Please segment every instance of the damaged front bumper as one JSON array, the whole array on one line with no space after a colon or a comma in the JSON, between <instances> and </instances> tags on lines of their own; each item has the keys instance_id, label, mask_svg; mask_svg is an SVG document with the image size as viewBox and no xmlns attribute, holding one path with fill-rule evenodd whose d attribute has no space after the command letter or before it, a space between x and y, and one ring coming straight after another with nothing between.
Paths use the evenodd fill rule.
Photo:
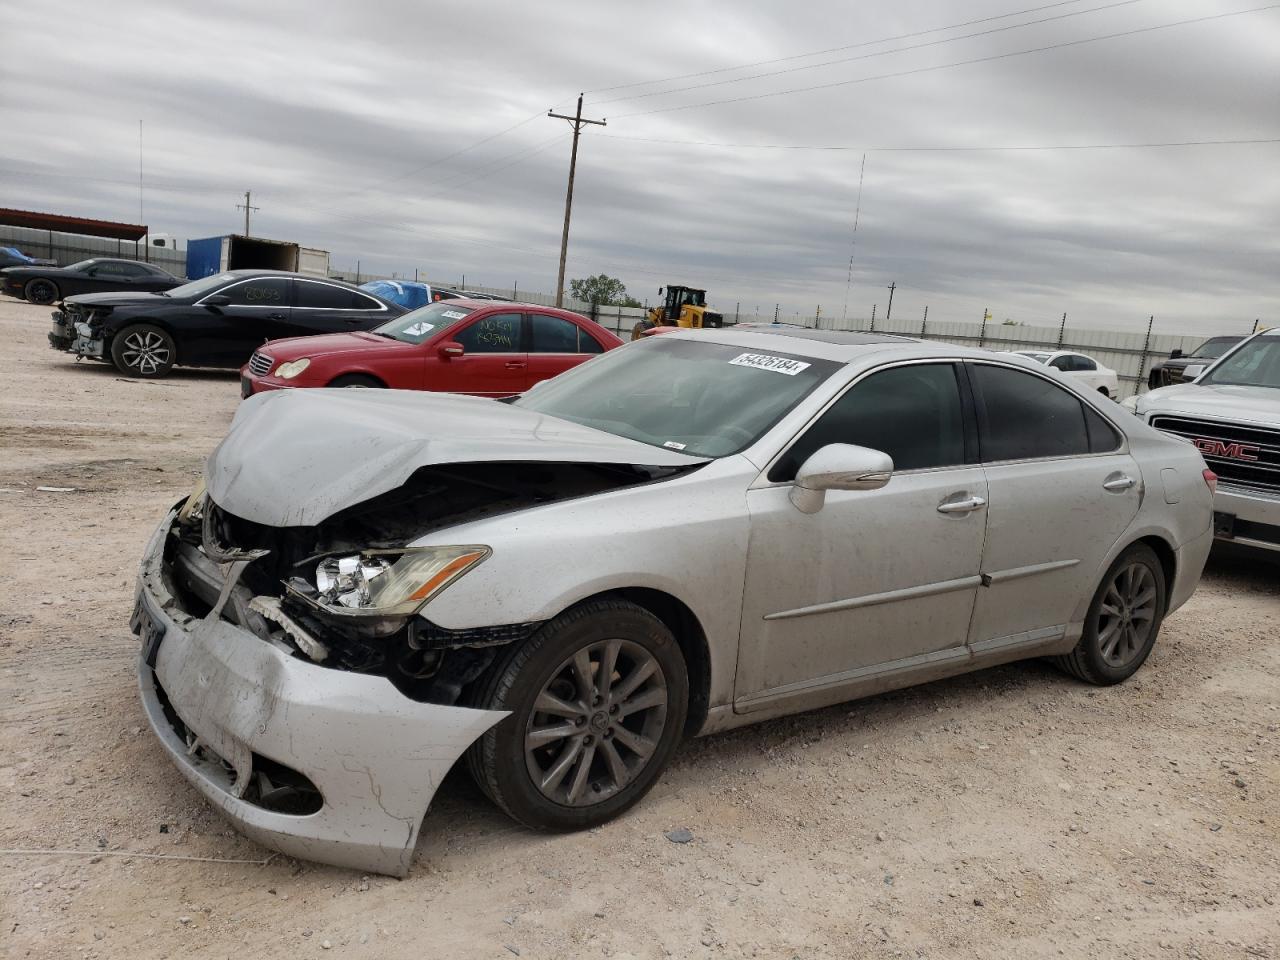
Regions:
<instances>
[{"instance_id":1,"label":"damaged front bumper","mask_svg":"<svg viewBox=\"0 0 1280 960\"><path fill-rule=\"evenodd\" d=\"M103 358L105 354L105 342L100 330L96 330L88 323L75 318L62 309L52 311L52 327L48 335L51 348L63 352L70 352L79 357Z\"/></svg>"},{"instance_id":2,"label":"damaged front bumper","mask_svg":"<svg viewBox=\"0 0 1280 960\"><path fill-rule=\"evenodd\" d=\"M140 573L132 628L144 638L138 668L141 699L153 730L184 775L247 836L291 856L402 877L408 870L421 821L440 782L467 747L506 713L418 702L408 698L383 677L334 669L300 660L213 612L201 618L182 610L165 567L166 549L178 510L173 510L148 543ZM279 796L306 796L303 804L279 804Z\"/></svg>"}]
</instances>

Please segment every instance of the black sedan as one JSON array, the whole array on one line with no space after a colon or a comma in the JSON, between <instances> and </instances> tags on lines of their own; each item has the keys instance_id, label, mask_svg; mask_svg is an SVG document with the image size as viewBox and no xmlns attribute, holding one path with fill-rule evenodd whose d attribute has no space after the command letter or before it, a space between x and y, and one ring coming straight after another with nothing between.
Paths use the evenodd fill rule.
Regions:
<instances>
[{"instance_id":1,"label":"black sedan","mask_svg":"<svg viewBox=\"0 0 1280 960\"><path fill-rule=\"evenodd\" d=\"M0 292L38 304L49 304L72 295L116 291L164 291L181 285L184 281L149 263L119 259L96 258L79 262L66 267L46 266L26 266L10 267L0 270Z\"/></svg>"},{"instance_id":2,"label":"black sedan","mask_svg":"<svg viewBox=\"0 0 1280 960\"><path fill-rule=\"evenodd\" d=\"M54 349L111 363L126 375L151 378L163 377L174 365L238 369L265 340L369 329L405 312L403 308L340 281L276 271L236 270L193 281L163 293L88 294L67 298L62 309L54 310L50 343Z\"/></svg>"}]
</instances>

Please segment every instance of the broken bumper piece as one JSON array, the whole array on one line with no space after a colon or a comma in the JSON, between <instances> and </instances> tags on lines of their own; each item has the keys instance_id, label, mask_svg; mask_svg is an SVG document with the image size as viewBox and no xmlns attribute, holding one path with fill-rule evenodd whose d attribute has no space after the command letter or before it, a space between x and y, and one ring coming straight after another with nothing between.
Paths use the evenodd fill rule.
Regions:
<instances>
[{"instance_id":1,"label":"broken bumper piece","mask_svg":"<svg viewBox=\"0 0 1280 960\"><path fill-rule=\"evenodd\" d=\"M245 834L268 847L299 858L398 876L407 873L421 822L437 787L459 756L505 713L413 702L383 678L306 663L222 618L197 618L181 610L167 586L162 560L173 512L149 543L140 574L133 627L144 637L138 670L141 699L153 730L183 774ZM276 801L284 793L306 802L281 805Z\"/></svg>"}]
</instances>

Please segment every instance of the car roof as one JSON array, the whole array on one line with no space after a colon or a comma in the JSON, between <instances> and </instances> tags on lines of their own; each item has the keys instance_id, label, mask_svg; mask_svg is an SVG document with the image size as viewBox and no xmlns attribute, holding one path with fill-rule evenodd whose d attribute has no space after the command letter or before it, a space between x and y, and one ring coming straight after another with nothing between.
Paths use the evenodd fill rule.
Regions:
<instances>
[{"instance_id":1,"label":"car roof","mask_svg":"<svg viewBox=\"0 0 1280 960\"><path fill-rule=\"evenodd\" d=\"M359 289L356 285L348 281L340 279L306 274L295 271L286 271L267 269L236 269L218 272L217 276L233 276L239 279L251 277L279 276L328 283L353 289ZM367 293L370 291L361 291Z\"/></svg>"}]
</instances>

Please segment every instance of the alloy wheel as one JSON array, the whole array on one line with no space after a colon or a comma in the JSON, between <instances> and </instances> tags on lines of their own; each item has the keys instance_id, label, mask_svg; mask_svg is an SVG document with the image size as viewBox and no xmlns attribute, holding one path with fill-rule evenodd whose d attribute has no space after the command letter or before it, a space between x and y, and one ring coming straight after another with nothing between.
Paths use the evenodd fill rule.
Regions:
<instances>
[{"instance_id":1,"label":"alloy wheel","mask_svg":"<svg viewBox=\"0 0 1280 960\"><path fill-rule=\"evenodd\" d=\"M1145 564L1136 562L1122 567L1114 576L1104 595L1098 611L1097 635L1100 655L1109 666L1119 668L1126 666L1139 656L1144 649L1155 623L1158 589L1152 572Z\"/></svg>"},{"instance_id":2,"label":"alloy wheel","mask_svg":"<svg viewBox=\"0 0 1280 960\"><path fill-rule=\"evenodd\" d=\"M170 350L163 337L153 331L135 331L125 337L123 350L121 355L126 366L136 370L142 375L153 374L170 362Z\"/></svg>"},{"instance_id":3,"label":"alloy wheel","mask_svg":"<svg viewBox=\"0 0 1280 960\"><path fill-rule=\"evenodd\" d=\"M535 786L550 800L568 806L588 806L604 800L626 787L650 761L661 739L666 722L668 698L667 681L656 658L637 643L620 639L607 639L588 644L563 661L551 675L536 698L525 732L525 753L528 772Z\"/></svg>"},{"instance_id":4,"label":"alloy wheel","mask_svg":"<svg viewBox=\"0 0 1280 960\"><path fill-rule=\"evenodd\" d=\"M30 284L27 294L29 300L41 305L51 303L55 298L55 289L52 284L44 280L37 280Z\"/></svg>"}]
</instances>

